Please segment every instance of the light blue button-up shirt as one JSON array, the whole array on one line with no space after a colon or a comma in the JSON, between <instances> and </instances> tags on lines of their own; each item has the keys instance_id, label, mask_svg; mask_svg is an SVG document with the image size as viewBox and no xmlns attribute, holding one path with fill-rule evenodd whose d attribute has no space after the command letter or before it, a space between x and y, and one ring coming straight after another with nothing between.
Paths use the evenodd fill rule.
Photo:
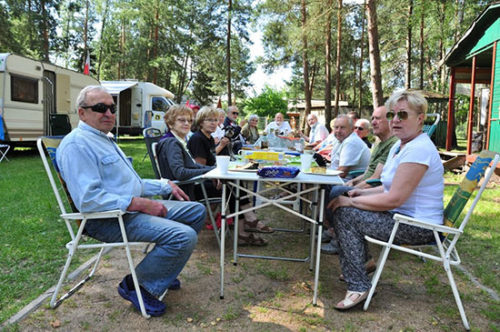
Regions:
<instances>
[{"instance_id":1,"label":"light blue button-up shirt","mask_svg":"<svg viewBox=\"0 0 500 332\"><path fill-rule=\"evenodd\" d=\"M133 197L160 195L168 195L172 190L166 180L151 180L141 179L116 143L104 133L80 121L77 127L63 139L56 153L56 159L62 177L65 181L69 192L79 212L98 212L117 209L126 211L131 202Z\"/></svg>"}]
</instances>

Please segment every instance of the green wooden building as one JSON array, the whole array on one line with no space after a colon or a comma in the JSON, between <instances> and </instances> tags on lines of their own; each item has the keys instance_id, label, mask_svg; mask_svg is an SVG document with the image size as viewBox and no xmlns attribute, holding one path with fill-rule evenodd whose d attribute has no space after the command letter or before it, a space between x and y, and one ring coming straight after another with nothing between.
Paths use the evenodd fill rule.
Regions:
<instances>
[{"instance_id":1,"label":"green wooden building","mask_svg":"<svg viewBox=\"0 0 500 332\"><path fill-rule=\"evenodd\" d=\"M476 19L458 42L454 46L444 59L444 63L451 68L450 85L448 107L448 116L446 146L447 151L451 149L455 93L456 83L469 83L471 87L467 131L467 155L471 154L472 135L474 122L478 117L478 111L475 111L476 96L476 85L481 83L489 86L489 97L485 98L483 109L487 111L483 130L486 139L482 149L488 149L500 153L500 62L500 1L496 1L489 4Z\"/></svg>"}]
</instances>

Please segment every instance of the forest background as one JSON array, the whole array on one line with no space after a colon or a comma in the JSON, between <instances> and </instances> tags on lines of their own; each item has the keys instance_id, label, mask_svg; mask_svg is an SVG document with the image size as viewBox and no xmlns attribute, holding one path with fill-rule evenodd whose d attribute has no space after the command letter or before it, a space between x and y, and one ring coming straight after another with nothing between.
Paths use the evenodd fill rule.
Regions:
<instances>
[{"instance_id":1,"label":"forest background","mask_svg":"<svg viewBox=\"0 0 500 332\"><path fill-rule=\"evenodd\" d=\"M449 70L442 62L446 54L489 2L478 0L356 0L129 0L0 0L0 52L10 52L55 63L82 72L86 57L90 55L91 75L100 80L136 79L155 83L173 92L178 103L187 99L202 105L215 103L220 97L242 106L245 111L265 115L286 110L287 102L305 101L306 115L311 109L311 99L325 99L327 123L338 114L338 103L331 107L329 102L342 100L359 110L381 104L384 96L397 88L418 88L447 94ZM257 96L248 96L252 84L249 78L260 64L268 74L285 66L293 70L283 90L277 91L268 86ZM251 60L250 50L253 46L249 36L249 31L262 31L263 56ZM465 121L466 107L460 112L460 99L457 103L457 124L462 113Z\"/></svg>"}]
</instances>

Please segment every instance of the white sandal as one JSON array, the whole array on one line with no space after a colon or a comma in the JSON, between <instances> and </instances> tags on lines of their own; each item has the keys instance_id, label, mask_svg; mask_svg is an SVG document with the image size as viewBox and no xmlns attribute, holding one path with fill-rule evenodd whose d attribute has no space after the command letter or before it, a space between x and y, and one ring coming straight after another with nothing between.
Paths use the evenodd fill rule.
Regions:
<instances>
[{"instance_id":1,"label":"white sandal","mask_svg":"<svg viewBox=\"0 0 500 332\"><path fill-rule=\"evenodd\" d=\"M365 301L366 299L369 291L361 292L351 291L347 291L345 298L337 304L334 308L340 310L346 310L351 308Z\"/></svg>"}]
</instances>

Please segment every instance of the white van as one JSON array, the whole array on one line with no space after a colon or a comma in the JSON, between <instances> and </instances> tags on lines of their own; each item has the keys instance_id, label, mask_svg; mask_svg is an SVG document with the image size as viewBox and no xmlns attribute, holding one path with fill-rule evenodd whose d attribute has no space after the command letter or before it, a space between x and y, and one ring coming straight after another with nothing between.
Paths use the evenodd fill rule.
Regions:
<instances>
[{"instance_id":1,"label":"white van","mask_svg":"<svg viewBox=\"0 0 500 332\"><path fill-rule=\"evenodd\" d=\"M17 145L33 144L40 135L65 135L78 124L78 115L75 106L77 96L81 89L88 85L100 85L97 80L87 75L48 63L9 53L0 53L0 110L3 120L4 142L13 143Z\"/></svg>"},{"instance_id":2,"label":"white van","mask_svg":"<svg viewBox=\"0 0 500 332\"><path fill-rule=\"evenodd\" d=\"M136 80L122 80L118 81L102 81L101 83L113 97L118 108L116 129L119 134L125 134L136 135L142 133L142 129L149 127L154 127L160 129L163 133L166 128L163 117L170 106L175 103L171 100L175 97L171 92L152 83L146 82L140 82Z\"/></svg>"}]
</instances>

